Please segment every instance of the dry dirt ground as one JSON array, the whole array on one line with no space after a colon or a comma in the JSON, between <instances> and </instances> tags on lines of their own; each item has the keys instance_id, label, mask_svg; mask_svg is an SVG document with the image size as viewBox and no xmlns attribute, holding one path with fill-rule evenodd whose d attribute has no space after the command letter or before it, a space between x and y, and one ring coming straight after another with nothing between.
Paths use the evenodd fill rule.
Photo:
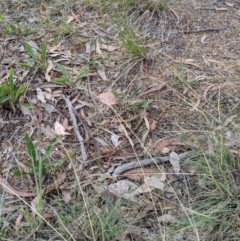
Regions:
<instances>
[{"instance_id":1,"label":"dry dirt ground","mask_svg":"<svg viewBox=\"0 0 240 241\"><path fill-rule=\"evenodd\" d=\"M188 205L194 197L189 191L197 178L189 175L195 171L186 165L182 166L179 174L174 174L174 166L167 161L156 168L155 164L144 166L142 170L136 169L114 176L116 169L128 162L169 156L172 150L178 157L185 153L197 154L199 148L207 152L213 151L208 135L217 130L225 135L228 146L237 154L239 144L238 129L240 102L239 70L240 36L240 0L217 1L206 1L183 0L170 4L168 10L150 9L147 1L141 0L136 8L126 11L129 19L129 24L139 39L144 38L138 44L146 50L146 56L135 56L122 44L120 36L121 27L113 23L110 15L93 6L86 6L80 1L70 1L66 4L59 2L47 2L42 4L36 1L1 1L0 6L2 19L0 25L0 80L2 84L6 81L11 66L14 70L14 78L16 87L24 82L28 84L27 90L21 98L21 103L31 104L31 108L21 107L18 102L14 113L7 102L0 106L0 188L1 222L10 228L3 227L0 232L1 240L50 240L46 230L51 234L52 240L65 240L61 238L54 238L52 229L45 224L40 224L33 229L26 220L31 217L31 205L36 191L34 177L17 177L12 174L15 169L27 170L24 162L29 160L23 135L28 132L34 144L42 155L51 140L62 127L67 134L62 134L52 152L51 160L59 159L71 152L71 157L43 177L45 220L54 227L68 240L160 240L159 225L164 227L180 217L179 205ZM87 227L88 235L80 237L77 214L66 227L72 235L59 231L59 223L56 221L61 212L58 203L75 207L79 196L84 195L87 202L94 200L96 208L101 211L101 202L106 203L104 194L118 200L123 194L120 189L124 179L140 187L146 179L161 170L166 176L163 181L164 188L152 188L126 200L127 211L119 211L121 216L129 226L121 237L103 238L97 236L93 237ZM24 48L26 42L36 47L44 43L48 45L47 64L48 70L35 67L31 69L20 66L18 62L29 63L31 59ZM68 75L73 80L84 65L90 67L92 72L85 75L73 84L57 85L52 82L53 78L61 77L61 73L56 70L56 62L71 69ZM79 132L84 139L83 144L79 142L70 112L75 116ZM185 236L186 240L211 240L207 237L199 238L192 232ZM70 111L64 98L69 99L76 111ZM113 184L119 185L119 189L110 190ZM87 152L87 159L83 160L83 151ZM142 91L133 96L139 86ZM26 198L27 192L34 195ZM56 130L56 122L61 124ZM172 236L167 240L174 240ZM138 218L139 222L133 223ZM178 240L184 240L183 236Z\"/></svg>"}]
</instances>

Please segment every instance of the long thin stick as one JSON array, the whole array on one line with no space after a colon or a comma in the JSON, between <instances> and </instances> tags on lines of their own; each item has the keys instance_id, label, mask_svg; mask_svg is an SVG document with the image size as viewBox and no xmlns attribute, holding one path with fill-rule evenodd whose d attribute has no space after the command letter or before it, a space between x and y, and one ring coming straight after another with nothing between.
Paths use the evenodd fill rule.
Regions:
<instances>
[{"instance_id":1,"label":"long thin stick","mask_svg":"<svg viewBox=\"0 0 240 241\"><path fill-rule=\"evenodd\" d=\"M167 156L163 157L158 157L150 159L146 159L138 161L134 161L118 166L114 171L112 175L112 176L116 176L119 175L124 172L131 169L137 168L141 166L142 167L148 165L159 163L165 163L169 161L169 157ZM185 152L179 155L180 160L193 155L196 152L194 151L187 151L189 152Z\"/></svg>"},{"instance_id":2,"label":"long thin stick","mask_svg":"<svg viewBox=\"0 0 240 241\"><path fill-rule=\"evenodd\" d=\"M75 116L72 104L70 100L64 96L61 97L65 100L65 101L68 107L71 119L72 119L72 123L74 128L74 132L80 143L81 151L84 163L87 159L87 155L84 145L84 140L79 131L77 124L76 116Z\"/></svg>"},{"instance_id":3,"label":"long thin stick","mask_svg":"<svg viewBox=\"0 0 240 241\"><path fill-rule=\"evenodd\" d=\"M211 31L219 31L223 28L205 28L207 29L192 30L187 30L179 31L179 33L189 34L193 33L197 33Z\"/></svg>"}]
</instances>

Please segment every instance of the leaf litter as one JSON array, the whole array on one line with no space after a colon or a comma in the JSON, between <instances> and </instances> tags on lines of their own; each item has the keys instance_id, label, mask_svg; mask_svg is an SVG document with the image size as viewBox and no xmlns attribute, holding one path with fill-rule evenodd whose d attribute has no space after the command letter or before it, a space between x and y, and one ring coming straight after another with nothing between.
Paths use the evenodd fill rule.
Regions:
<instances>
[{"instance_id":1,"label":"leaf litter","mask_svg":"<svg viewBox=\"0 0 240 241\"><path fill-rule=\"evenodd\" d=\"M149 52L146 59L130 63L131 61L122 62L128 52L118 43L116 34L113 30L117 27L106 22L106 28L98 26L99 16L95 10L87 11L78 9L76 4L66 18L67 27L74 29L76 23L81 24L81 35L77 35L74 31L66 38L60 33L63 29L60 23L57 36L53 30L42 29L35 35L21 36L21 46L23 41L28 43L34 49L41 53L42 33L47 31L46 40L48 48L46 69L42 72L38 70L36 75L31 68L23 73L20 66L14 64L15 59L21 58L21 62L28 63L29 59L26 55L26 51L15 42L20 37L10 38L4 36L5 40L1 47L9 50L4 57L6 68L13 64L16 69L17 83L27 81L29 85L26 95L32 107L20 106L25 118L23 122L19 117L21 128L19 136L33 127L33 136L37 144L39 132L42 136L44 145L55 130L55 134L62 135L63 144L68 149L80 147L80 151L76 148L72 165L78 170L77 175L81 176L81 181L88 178L91 171L93 175L100 175L103 181L111 183L106 188L114 195L116 200L123 198L145 207L150 195L164 192L169 188L168 177L164 173L173 171L177 175L180 171L180 159L185 159L180 156L190 150L191 146L169 133L180 133L172 124L175 120L182 129L186 128L185 133L192 131L181 123L188 122L195 131L200 131L195 124L196 113L190 112L188 104L182 101L185 97L192 99L191 90L196 91L199 98L194 109L202 108L201 102L207 98L210 91L218 91L225 92L224 87L228 86L222 73L206 67L202 59L204 54L198 55L201 51L192 52L183 57L170 48L166 49L166 55L161 58L156 57L155 51L160 46L179 44L177 51L181 52L186 39L191 39L198 47L199 37L202 50L209 55L209 44L215 41L209 32L205 32L203 36L187 36L185 39L178 35L178 42L174 42L175 35L174 31L166 32L154 39L154 35L160 32L155 22L161 22L165 29L173 29L169 21L169 16L159 20L153 15L154 22L150 18L151 25L144 26L144 20L139 21L139 29L150 38L146 43L138 45L147 47ZM150 98L154 100L155 109L150 106L143 111L134 106L129 105L135 82L139 82L145 91L138 94L136 98L146 101ZM78 79L75 85L62 86L51 83L52 79L66 75L71 78L75 78L82 66L89 66L93 72ZM173 70L168 57L175 63L184 64L180 78L183 82L184 87L171 85ZM52 194L61 184L70 182L72 173L67 177L57 175L55 182L45 187L44 192L53 198ZM26 198L32 197L33 193L16 190L2 178L0 182L9 194ZM14 133L8 133L14 137L14 150L23 168L24 158L19 153L24 155L25 151ZM204 90L197 85L190 88L186 85L192 77L197 80L197 76L207 76ZM174 222L176 218L169 213L163 213L154 221L162 224ZM8 130L14 130L12 122L6 118L18 118L10 113L4 114L3 124L8 126ZM60 188L65 202L70 204L73 199L68 189ZM225 128L230 126L237 115L227 113L228 118L223 121ZM44 9L42 5L40 19L52 14L53 8ZM181 10L171 9L177 22L182 21ZM212 53L210 63L227 63L218 58L218 54ZM60 63L67 69L67 73L63 73L56 69L55 63ZM114 87L124 96L120 102L113 93ZM138 231L150 235L148 229L136 227L134 228L136 236ZM90 181L84 194L90 198L92 194ZM14 226L19 230L19 225L23 217L18 215ZM54 170L55 173L69 171L64 165L60 169ZM54 154L62 154L64 149L59 145ZM208 139L208 151L213 153L213 147ZM160 156L163 161L157 164L153 161ZM17 6L18 10L25 10L27 5ZM219 7L214 9L219 12L228 10ZM157 76L157 81L151 82L151 76ZM103 131L103 127L111 132L109 136ZM211 78L214 74L219 78L216 82ZM19 179L15 186L20 190L25 190L20 188ZM51 180L49 176L44 176L44 182ZM155 203L151 202L149 210L153 210ZM93 144L94 137L100 148ZM85 173L80 171L82 166L86 168ZM84 165L84 161L91 163L88 167ZM16 50L17 58L12 50L13 46ZM157 200L156 204L163 203L163 200ZM2 71L5 79L7 71ZM128 233L134 233L134 231L129 228ZM135 16L131 15L131 19L136 21ZM26 180L21 179L27 188ZM3 134L3 139L10 135ZM177 182L177 178L173 179L172 183ZM140 79L144 74L144 82ZM31 116L30 122L26 115ZM5 170L0 173L5 176ZM122 172L123 167L128 167ZM107 54L109 59L105 61ZM227 47L226 43L222 45Z\"/></svg>"}]
</instances>

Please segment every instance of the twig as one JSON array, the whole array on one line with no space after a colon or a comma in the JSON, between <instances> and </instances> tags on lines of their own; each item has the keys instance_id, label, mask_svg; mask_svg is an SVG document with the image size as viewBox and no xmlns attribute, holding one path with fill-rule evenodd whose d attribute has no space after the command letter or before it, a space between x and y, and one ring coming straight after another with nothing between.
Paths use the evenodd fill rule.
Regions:
<instances>
[{"instance_id":1,"label":"twig","mask_svg":"<svg viewBox=\"0 0 240 241\"><path fill-rule=\"evenodd\" d=\"M200 6L193 9L198 10L200 9L201 10L215 10L216 12L216 7L204 7Z\"/></svg>"},{"instance_id":2,"label":"twig","mask_svg":"<svg viewBox=\"0 0 240 241\"><path fill-rule=\"evenodd\" d=\"M192 30L188 30L179 31L177 32L187 34L196 33L202 32L213 31L219 31L223 28L207 28L206 29Z\"/></svg>"},{"instance_id":3,"label":"twig","mask_svg":"<svg viewBox=\"0 0 240 241\"><path fill-rule=\"evenodd\" d=\"M154 159L146 159L138 161L134 161L118 166L114 171L112 175L112 176L116 176L119 175L124 172L131 169L137 168L141 166L141 167L153 164L160 163L165 163L169 161L169 157L167 156L163 157L158 157ZM179 155L180 160L193 155L195 152L194 150L192 151L185 152Z\"/></svg>"},{"instance_id":4,"label":"twig","mask_svg":"<svg viewBox=\"0 0 240 241\"><path fill-rule=\"evenodd\" d=\"M68 107L71 119L72 119L72 123L74 128L74 132L80 143L81 151L84 162L87 160L87 155L84 145L84 140L79 131L77 124L76 116L75 116L72 104L70 100L64 96L62 96L62 97L65 101Z\"/></svg>"},{"instance_id":5,"label":"twig","mask_svg":"<svg viewBox=\"0 0 240 241\"><path fill-rule=\"evenodd\" d=\"M99 148L97 140L94 138L89 127L88 126L85 120L81 118L80 114L73 108L73 111L75 115L82 124L85 130L86 135L86 139L87 139L91 138L96 152L98 153L99 152Z\"/></svg>"},{"instance_id":6,"label":"twig","mask_svg":"<svg viewBox=\"0 0 240 241\"><path fill-rule=\"evenodd\" d=\"M97 104L92 94L91 86L90 81L90 77L88 74L87 78L88 86L88 90L90 97L92 100L95 106L96 109L97 105ZM92 34L91 33L90 39L89 43L90 42L89 46L90 44L88 58L88 63L90 63L91 59L92 46L93 40Z\"/></svg>"}]
</instances>

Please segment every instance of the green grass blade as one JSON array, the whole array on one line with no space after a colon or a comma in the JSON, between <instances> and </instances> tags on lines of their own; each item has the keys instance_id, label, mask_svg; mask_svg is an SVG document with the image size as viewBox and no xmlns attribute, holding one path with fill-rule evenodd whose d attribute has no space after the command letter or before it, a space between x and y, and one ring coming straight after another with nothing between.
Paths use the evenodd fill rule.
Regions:
<instances>
[{"instance_id":1,"label":"green grass blade","mask_svg":"<svg viewBox=\"0 0 240 241\"><path fill-rule=\"evenodd\" d=\"M34 145L28 134L26 133L24 138L25 140L26 145L28 154L32 160L34 164L35 165L36 165L38 161L37 158L37 153Z\"/></svg>"},{"instance_id":2,"label":"green grass blade","mask_svg":"<svg viewBox=\"0 0 240 241\"><path fill-rule=\"evenodd\" d=\"M62 85L69 84L71 83L71 79L67 77L63 77L65 76L58 78L56 78L52 79L52 83L53 81L54 83Z\"/></svg>"},{"instance_id":3,"label":"green grass blade","mask_svg":"<svg viewBox=\"0 0 240 241\"><path fill-rule=\"evenodd\" d=\"M88 66L85 66L81 68L77 75L75 79L75 81L79 80L79 79L84 77L85 76L89 73L91 73L91 71Z\"/></svg>"},{"instance_id":4,"label":"green grass blade","mask_svg":"<svg viewBox=\"0 0 240 241\"><path fill-rule=\"evenodd\" d=\"M11 66L8 79L10 88L14 89L14 85L13 76L14 71L13 73L13 69Z\"/></svg>"},{"instance_id":5,"label":"green grass blade","mask_svg":"<svg viewBox=\"0 0 240 241\"><path fill-rule=\"evenodd\" d=\"M15 92L15 99L17 100L20 95L24 92L26 88L26 84L22 84Z\"/></svg>"},{"instance_id":6,"label":"green grass blade","mask_svg":"<svg viewBox=\"0 0 240 241\"><path fill-rule=\"evenodd\" d=\"M141 87L137 87L139 88L135 89L131 95L131 99L133 100L141 91Z\"/></svg>"},{"instance_id":7,"label":"green grass blade","mask_svg":"<svg viewBox=\"0 0 240 241\"><path fill-rule=\"evenodd\" d=\"M11 97L8 96L0 98L0 104L2 104L9 100L9 98Z\"/></svg>"},{"instance_id":8,"label":"green grass blade","mask_svg":"<svg viewBox=\"0 0 240 241\"><path fill-rule=\"evenodd\" d=\"M39 62L37 53L35 52L31 46L32 45L29 45L26 41L25 45L25 49L29 56L31 56L35 62Z\"/></svg>"},{"instance_id":9,"label":"green grass blade","mask_svg":"<svg viewBox=\"0 0 240 241\"><path fill-rule=\"evenodd\" d=\"M53 138L48 146L42 159L44 163L48 158L49 158L52 152L52 150L54 146L58 140L58 136L57 136Z\"/></svg>"},{"instance_id":10,"label":"green grass blade","mask_svg":"<svg viewBox=\"0 0 240 241\"><path fill-rule=\"evenodd\" d=\"M47 46L45 43L42 48L41 57L43 63L46 63L47 59Z\"/></svg>"}]
</instances>

